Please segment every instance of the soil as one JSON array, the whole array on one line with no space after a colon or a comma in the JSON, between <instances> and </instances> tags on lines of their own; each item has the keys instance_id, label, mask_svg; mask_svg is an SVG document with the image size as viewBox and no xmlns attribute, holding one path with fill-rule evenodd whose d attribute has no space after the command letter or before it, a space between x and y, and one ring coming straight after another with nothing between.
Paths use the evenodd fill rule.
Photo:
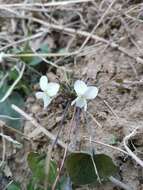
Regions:
<instances>
[{"instance_id":1,"label":"soil","mask_svg":"<svg viewBox=\"0 0 143 190\"><path fill-rule=\"evenodd\" d=\"M99 93L96 99L88 103L87 121L86 123L82 112L81 117L81 121L71 136L72 142L76 139L76 150L87 150L91 147L91 143L85 140L84 136L88 137L92 136L92 139L124 149L123 140L125 136L129 134L137 127L139 127L138 133L133 136L130 141L130 146L139 158L143 160L143 98L143 65L130 56L104 43L89 39L84 48L83 51L74 56L66 58L54 58L58 65L73 71L73 81L80 79L85 81L90 85L96 85L99 89ZM142 1L129 1L117 1L97 28L95 34L112 42L113 41L123 47L135 57L138 56L143 57L143 44ZM4 172L4 176L0 176L0 181L1 185L0 190L3 190L9 179L15 179L23 185L22 190L26 190L27 179L31 175L26 161L28 152L32 150L40 152L47 152L50 141L42 132L35 136L31 142L26 141L20 136L12 133L12 136L21 141L23 145L23 149L17 149L7 142L6 145L6 159L9 170ZM52 18L58 21L58 24L63 24L67 27L83 31L87 31L90 33L112 1L100 1L77 4L58 8L48 9ZM117 178L127 184L134 190L143 190L143 169L130 157L121 152L108 147L93 143L92 146L97 153L105 153L113 158L119 170ZM64 110L66 101L63 99L61 93L53 103L44 111L42 102L36 100L34 94L28 96L25 105L25 111L33 117L44 127L54 134L58 131ZM69 35L51 28L50 27L48 35L38 39L39 41L48 43L51 49L61 49L66 48L71 51L77 50L83 43L85 39L82 35ZM45 73L51 81L65 81L65 77L60 69L54 69L46 65L41 71L44 75ZM69 112L64 122L64 127L60 136L61 141L67 142L70 125L69 123L75 108L70 107ZM121 190L112 183L107 183L92 189L95 190ZM23 121L23 131L25 135L29 135L35 128L29 121ZM3 23L0 29L10 35L8 28L12 28L12 22L2 17ZM63 156L63 150L59 147L52 153L57 160ZM45 15L41 13L32 13L28 12L29 15L38 18L49 21ZM18 25L22 26L21 21L15 20L16 30L12 32L16 36L16 31L21 39L21 29L17 29ZM26 26L35 31L42 28L42 26L26 23ZM130 15L136 19L126 17L124 13L128 11ZM37 84L33 86L35 92L40 88ZM38 46L37 42L35 39L32 46ZM99 125L95 122L94 118L98 121ZM14 35L12 40L17 39ZM88 189L83 187L82 189Z\"/></svg>"}]
</instances>

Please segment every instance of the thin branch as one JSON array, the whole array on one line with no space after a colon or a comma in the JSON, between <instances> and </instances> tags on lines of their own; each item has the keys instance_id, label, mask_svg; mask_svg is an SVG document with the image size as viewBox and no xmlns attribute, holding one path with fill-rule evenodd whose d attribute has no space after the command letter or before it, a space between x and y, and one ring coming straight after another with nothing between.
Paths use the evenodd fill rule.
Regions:
<instances>
[{"instance_id":1,"label":"thin branch","mask_svg":"<svg viewBox=\"0 0 143 190\"><path fill-rule=\"evenodd\" d=\"M2 136L2 143L3 147L2 152L2 161L0 163L0 169L4 163L5 159L6 151L6 142L4 136ZM4 135L3 132L3 125L1 129L1 134Z\"/></svg>"},{"instance_id":2,"label":"thin branch","mask_svg":"<svg viewBox=\"0 0 143 190\"><path fill-rule=\"evenodd\" d=\"M117 0L113 0L112 2L111 0L111 4L108 6L107 10L106 10L98 21L97 23L91 32L90 35L87 36L87 37L80 48L80 50L83 49L86 44L94 33L98 27L102 22L104 18L109 12L113 5Z\"/></svg>"},{"instance_id":3,"label":"thin branch","mask_svg":"<svg viewBox=\"0 0 143 190\"><path fill-rule=\"evenodd\" d=\"M127 145L130 138L136 134L138 129L140 128L138 127L136 128L128 135L124 137L123 142L125 148L129 155L142 167L143 167L143 161L138 157L134 154L128 146L129 145Z\"/></svg>"},{"instance_id":4,"label":"thin branch","mask_svg":"<svg viewBox=\"0 0 143 190\"><path fill-rule=\"evenodd\" d=\"M113 109L106 100L103 100L104 103L115 117L116 117L117 120L119 120L119 116L117 115Z\"/></svg>"},{"instance_id":5,"label":"thin branch","mask_svg":"<svg viewBox=\"0 0 143 190\"><path fill-rule=\"evenodd\" d=\"M61 172L64 165L64 164L66 157L68 149L68 144L66 148L67 149L65 149L63 158L60 166L58 174L52 187L52 190L55 190L57 184L60 177Z\"/></svg>"},{"instance_id":6,"label":"thin branch","mask_svg":"<svg viewBox=\"0 0 143 190\"><path fill-rule=\"evenodd\" d=\"M102 126L96 119L93 114L91 114L88 110L87 113L95 123L98 127L102 128Z\"/></svg>"},{"instance_id":7,"label":"thin branch","mask_svg":"<svg viewBox=\"0 0 143 190\"><path fill-rule=\"evenodd\" d=\"M11 180L5 187L3 190L7 190L7 189L13 182L13 180Z\"/></svg>"},{"instance_id":8,"label":"thin branch","mask_svg":"<svg viewBox=\"0 0 143 190\"><path fill-rule=\"evenodd\" d=\"M95 173L97 177L97 181L101 184L101 180L96 166L93 156L92 154L91 157L91 158L95 172Z\"/></svg>"},{"instance_id":9,"label":"thin branch","mask_svg":"<svg viewBox=\"0 0 143 190\"><path fill-rule=\"evenodd\" d=\"M70 56L75 55L78 53L76 52L66 52L64 53L27 53L13 54L4 54L3 58L4 57L5 58L12 57L16 58L27 57L55 57Z\"/></svg>"},{"instance_id":10,"label":"thin branch","mask_svg":"<svg viewBox=\"0 0 143 190\"><path fill-rule=\"evenodd\" d=\"M69 1L62 1L56 2L44 3L40 4L42 3L30 3L24 4L20 3L8 4L1 4L0 6L4 7L17 8L24 9L24 5L26 7L42 7L40 6L48 7L57 6L61 6L73 4L80 3L84 3L94 1L92 0L71 0Z\"/></svg>"},{"instance_id":11,"label":"thin branch","mask_svg":"<svg viewBox=\"0 0 143 190\"><path fill-rule=\"evenodd\" d=\"M40 58L46 63L51 65L52 66L62 70L62 71L67 72L71 72L71 70L64 68L66 67L60 66L59 66L51 61L48 60L41 55L37 53L34 49L32 49L34 53L33 55L34 57L34 55L39 57ZM50 56L50 54L46 54L49 55L46 57ZM57 53L57 55L58 55L58 54ZM64 55L65 55L65 54L64 53ZM70 55L71 55L71 54L70 53ZM66 56L67 56L67 55L66 54ZM69 55L68 54L68 56L69 56ZM55 57L55 56L54 55L54 57Z\"/></svg>"},{"instance_id":12,"label":"thin branch","mask_svg":"<svg viewBox=\"0 0 143 190\"><path fill-rule=\"evenodd\" d=\"M53 141L56 139L56 136L54 135L46 129L39 124L35 119L28 115L28 114L18 107L16 105L12 104L11 106L13 110L14 110L20 114L22 116L32 123L35 127L40 129L41 131L42 132L49 138ZM57 144L61 146L61 147L65 149L66 148L66 144L60 140L57 140Z\"/></svg>"},{"instance_id":13,"label":"thin branch","mask_svg":"<svg viewBox=\"0 0 143 190\"><path fill-rule=\"evenodd\" d=\"M14 18L24 19L34 21L32 22L36 22L46 27L56 29L54 30L59 30L69 34L69 33L72 34L79 35L85 37L91 36L89 37L94 40L99 41L108 45L113 48L114 48L123 53L129 57L133 59L137 62L143 64L143 59L140 57L135 55L131 52L125 48L114 42L110 42L110 41L103 38L99 36L94 34L95 35L91 35L89 32L78 30L71 28L66 28L65 26L59 25L51 24L39 19L32 17L28 18L30 17L23 17L19 15L18 17L17 14ZM78 52L71 53L73 55L78 54L76 53L80 53L80 49ZM65 53L66 55L69 53ZM12 18L12 17L13 16L9 17ZM70 52L69 55L70 56ZM8 19L8 16L7 17Z\"/></svg>"},{"instance_id":14,"label":"thin branch","mask_svg":"<svg viewBox=\"0 0 143 190\"><path fill-rule=\"evenodd\" d=\"M7 91L3 97L0 101L0 103L4 102L11 94L13 90L17 84L21 79L23 75L25 68L25 64L23 64L23 66L20 72L18 77L17 78Z\"/></svg>"},{"instance_id":15,"label":"thin branch","mask_svg":"<svg viewBox=\"0 0 143 190\"><path fill-rule=\"evenodd\" d=\"M129 155L129 153L125 151L124 150L119 148L105 143L95 140L89 139L88 137L84 136L83 137L85 140L90 141L94 143L102 145L113 149L117 151L119 151L127 155Z\"/></svg>"},{"instance_id":16,"label":"thin branch","mask_svg":"<svg viewBox=\"0 0 143 190\"><path fill-rule=\"evenodd\" d=\"M20 143L9 136L7 135L2 134L4 133L0 133L0 136L10 142L14 144L21 145L21 143Z\"/></svg>"},{"instance_id":17,"label":"thin branch","mask_svg":"<svg viewBox=\"0 0 143 190\"><path fill-rule=\"evenodd\" d=\"M4 122L2 126L0 124L0 127L3 127L12 132L17 134L21 136L25 139L29 141L30 141L30 138L23 133L18 130L17 130L14 128L7 126ZM0 120L0 122L1 122L1 121Z\"/></svg>"},{"instance_id":18,"label":"thin branch","mask_svg":"<svg viewBox=\"0 0 143 190\"><path fill-rule=\"evenodd\" d=\"M48 32L46 31L47 32L43 31L38 33L24 38L13 42L5 46L0 48L0 51L2 51L12 46L17 45L24 42L31 40L32 40L41 36L45 34L46 33Z\"/></svg>"},{"instance_id":19,"label":"thin branch","mask_svg":"<svg viewBox=\"0 0 143 190\"><path fill-rule=\"evenodd\" d=\"M125 190L132 190L134 189L129 186L130 185L125 184L114 177L112 176L110 177L109 178L109 179L112 183L121 188Z\"/></svg>"}]
</instances>

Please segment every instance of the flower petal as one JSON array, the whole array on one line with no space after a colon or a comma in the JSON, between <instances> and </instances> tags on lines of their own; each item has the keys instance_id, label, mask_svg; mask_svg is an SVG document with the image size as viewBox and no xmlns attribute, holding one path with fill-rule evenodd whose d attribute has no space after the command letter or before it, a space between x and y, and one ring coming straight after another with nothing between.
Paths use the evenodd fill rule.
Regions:
<instances>
[{"instance_id":1,"label":"flower petal","mask_svg":"<svg viewBox=\"0 0 143 190\"><path fill-rule=\"evenodd\" d=\"M76 106L80 108L81 108L85 107L87 103L86 100L86 99L78 97L76 100Z\"/></svg>"},{"instance_id":2,"label":"flower petal","mask_svg":"<svg viewBox=\"0 0 143 190\"><path fill-rule=\"evenodd\" d=\"M43 99L44 103L44 109L51 103L52 99L52 97L51 99L48 95L47 97L47 94L44 93Z\"/></svg>"},{"instance_id":3,"label":"flower petal","mask_svg":"<svg viewBox=\"0 0 143 190\"><path fill-rule=\"evenodd\" d=\"M87 111L87 101L85 101L84 110L85 111Z\"/></svg>"},{"instance_id":4,"label":"flower petal","mask_svg":"<svg viewBox=\"0 0 143 190\"><path fill-rule=\"evenodd\" d=\"M87 99L93 99L97 96L98 92L98 88L93 86L89 86L84 94L84 97Z\"/></svg>"},{"instance_id":5,"label":"flower petal","mask_svg":"<svg viewBox=\"0 0 143 190\"><path fill-rule=\"evenodd\" d=\"M46 91L47 89L48 82L48 78L47 77L43 75L40 79L40 86L41 90Z\"/></svg>"},{"instance_id":6,"label":"flower petal","mask_svg":"<svg viewBox=\"0 0 143 190\"><path fill-rule=\"evenodd\" d=\"M82 95L86 92L87 88L87 86L83 81L79 80L77 80L74 84L74 89L76 92L78 96Z\"/></svg>"},{"instance_id":7,"label":"flower petal","mask_svg":"<svg viewBox=\"0 0 143 190\"><path fill-rule=\"evenodd\" d=\"M76 102L78 98L78 97L71 102L71 106L73 106Z\"/></svg>"},{"instance_id":8,"label":"flower petal","mask_svg":"<svg viewBox=\"0 0 143 190\"><path fill-rule=\"evenodd\" d=\"M48 82L46 93L47 91L47 94L51 97L55 96L58 92L60 87L61 86L57 83L51 83L53 82L49 83Z\"/></svg>"},{"instance_id":9,"label":"flower petal","mask_svg":"<svg viewBox=\"0 0 143 190\"><path fill-rule=\"evenodd\" d=\"M44 95L44 92L37 92L35 95L37 99L42 99Z\"/></svg>"}]
</instances>

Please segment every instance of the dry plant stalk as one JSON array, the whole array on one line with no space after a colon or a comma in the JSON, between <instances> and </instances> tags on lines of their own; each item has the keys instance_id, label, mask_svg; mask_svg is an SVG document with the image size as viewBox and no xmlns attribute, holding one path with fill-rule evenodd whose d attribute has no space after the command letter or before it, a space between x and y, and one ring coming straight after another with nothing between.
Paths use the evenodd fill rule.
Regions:
<instances>
[{"instance_id":1,"label":"dry plant stalk","mask_svg":"<svg viewBox=\"0 0 143 190\"><path fill-rule=\"evenodd\" d=\"M125 148L129 155L142 167L143 167L143 161L138 157L134 154L128 146L129 145L127 145L130 138L136 134L139 129L139 127L136 127L130 134L124 137L123 142Z\"/></svg>"}]
</instances>

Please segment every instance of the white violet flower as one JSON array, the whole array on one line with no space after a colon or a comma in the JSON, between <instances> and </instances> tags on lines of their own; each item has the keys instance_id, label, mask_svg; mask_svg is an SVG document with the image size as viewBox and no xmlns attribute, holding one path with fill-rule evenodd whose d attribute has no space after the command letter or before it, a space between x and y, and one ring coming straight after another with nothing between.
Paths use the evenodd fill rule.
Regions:
<instances>
[{"instance_id":1,"label":"white violet flower","mask_svg":"<svg viewBox=\"0 0 143 190\"><path fill-rule=\"evenodd\" d=\"M85 112L87 109L87 100L93 99L97 96L98 92L98 91L97 87L91 86L87 86L83 81L79 80L77 80L74 84L74 90L76 91L77 97L76 99L72 101L71 105L77 104L75 105L80 108L84 108Z\"/></svg>"},{"instance_id":2,"label":"white violet flower","mask_svg":"<svg viewBox=\"0 0 143 190\"><path fill-rule=\"evenodd\" d=\"M44 104L44 108L46 108L51 102L58 92L60 87L61 86L57 83L49 82L48 84L48 78L46 76L42 76L40 79L40 87L43 92L37 92L36 94L36 98L39 99L43 99Z\"/></svg>"}]
</instances>

